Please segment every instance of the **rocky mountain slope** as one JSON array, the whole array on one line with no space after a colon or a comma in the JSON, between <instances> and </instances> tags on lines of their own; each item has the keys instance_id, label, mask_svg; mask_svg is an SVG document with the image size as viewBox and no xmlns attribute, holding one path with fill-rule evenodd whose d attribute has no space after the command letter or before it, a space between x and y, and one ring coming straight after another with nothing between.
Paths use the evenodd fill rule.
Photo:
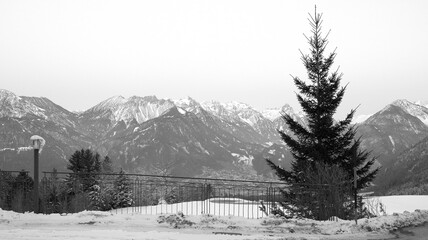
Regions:
<instances>
[{"instance_id":1,"label":"rocky mountain slope","mask_svg":"<svg viewBox=\"0 0 428 240\"><path fill-rule=\"evenodd\" d=\"M362 136L362 147L372 151L374 155L379 155L379 161L384 164L393 156L409 148L427 136L428 136L428 127L419 118L408 113L404 108L391 104L372 116L358 126L358 134Z\"/></svg>"},{"instance_id":2,"label":"rocky mountain slope","mask_svg":"<svg viewBox=\"0 0 428 240\"><path fill-rule=\"evenodd\" d=\"M73 113L43 97L20 97L6 90L0 90L0 169L18 170L23 169L32 170L32 152L28 150L30 135L40 135L48 141L42 152L41 170L50 170L54 167L64 171L68 157L75 151L81 148L92 148L101 154L110 156L117 166L131 172L170 174L185 176L193 176L209 169L213 171L225 169L246 169L239 167L244 165L253 168L258 174L268 176L270 170L265 161L266 157L288 169L293 158L279 138L278 129L288 132L286 125L281 117L281 113L288 113L301 123L305 124L302 114L295 112L288 104L280 108L259 111L246 104L237 102L221 103L215 101L200 103L189 97L181 100L158 99L154 96L125 98L120 96L110 98L81 113ZM397 100L359 124L357 135L362 137L362 146L378 157L378 165L383 167L375 183L385 189L388 182L393 182L395 176L414 182L419 181L414 176L425 176L425 147L428 135L428 109L421 105L404 100ZM403 182L397 182L393 187L401 186Z\"/></svg>"},{"instance_id":3,"label":"rocky mountain slope","mask_svg":"<svg viewBox=\"0 0 428 240\"><path fill-rule=\"evenodd\" d=\"M153 96L124 98L120 96L110 98L79 114L70 112L45 98L31 97L19 97L8 91L2 90L0 100L2 104L0 109L2 125L0 155L3 160L1 167L15 170L23 168L30 169L32 158L29 152L24 160L18 160L23 156L19 148L28 146L30 135L40 135L48 142L43 153L41 170L50 170L54 167L60 170L64 170L69 156L76 150L89 147L115 160L117 167L122 167L129 171L152 172L167 167L175 175L197 175L204 166L214 169L231 168L239 164L251 165L255 154L261 152L269 139L263 133L268 132L272 135L276 130L272 122L247 105L226 105L226 111L234 111L223 114L217 114L190 98L175 101L159 99Z\"/></svg>"},{"instance_id":4,"label":"rocky mountain slope","mask_svg":"<svg viewBox=\"0 0 428 240\"><path fill-rule=\"evenodd\" d=\"M377 157L377 166L381 166L381 170L375 181L376 185L375 190L385 193L389 191L388 189L398 183L394 183L396 179L404 179L411 174L407 167L400 165L405 152L417 145L428 136L428 126L422 121L428 117L428 109L420 105L404 100L397 100L387 106L383 109L372 116L358 126L358 133L362 138L362 147L372 152L372 156ZM414 166L416 163L412 161L410 165ZM423 158L422 155L418 160Z\"/></svg>"},{"instance_id":5,"label":"rocky mountain slope","mask_svg":"<svg viewBox=\"0 0 428 240\"><path fill-rule=\"evenodd\" d=\"M119 162L121 166L127 169L138 169L137 172L151 172L166 173L181 176L186 176L200 174L203 167L208 167L214 170L227 169L233 169L236 164L251 164L252 155L262 149L261 145L249 143L236 138L227 131L220 129L215 130L206 126L195 114L186 111L180 108L172 107L169 111L157 118L139 124L135 121L128 125L122 124L120 128L115 128L110 131L111 135L102 142L109 156Z\"/></svg>"},{"instance_id":6,"label":"rocky mountain slope","mask_svg":"<svg viewBox=\"0 0 428 240\"><path fill-rule=\"evenodd\" d=\"M383 194L396 195L402 194L407 195L424 195L428 194L428 138L425 138L414 146L400 154L386 171L384 175L385 183L382 187Z\"/></svg>"},{"instance_id":7,"label":"rocky mountain slope","mask_svg":"<svg viewBox=\"0 0 428 240\"><path fill-rule=\"evenodd\" d=\"M35 98L19 97L11 92L4 90L0 90L0 100L1 104L0 113L0 169L20 170L32 168L32 152L29 147L31 143L29 138L33 135L41 135L49 143L42 149L43 161L40 162L41 169L46 170L54 168L61 170L65 169L66 160L75 149L91 146L91 140L75 128L75 120L77 116L57 105L45 98Z\"/></svg>"}]
</instances>

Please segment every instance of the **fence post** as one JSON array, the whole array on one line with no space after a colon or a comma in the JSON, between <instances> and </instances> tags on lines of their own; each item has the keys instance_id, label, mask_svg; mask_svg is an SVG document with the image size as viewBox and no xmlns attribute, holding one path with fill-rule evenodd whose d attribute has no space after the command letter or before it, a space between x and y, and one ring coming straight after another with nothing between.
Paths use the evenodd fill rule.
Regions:
<instances>
[{"instance_id":1,"label":"fence post","mask_svg":"<svg viewBox=\"0 0 428 240\"><path fill-rule=\"evenodd\" d=\"M354 168L354 206L355 210L354 208L355 222L357 226L357 210L358 206L357 191L357 170L355 166Z\"/></svg>"},{"instance_id":2,"label":"fence post","mask_svg":"<svg viewBox=\"0 0 428 240\"><path fill-rule=\"evenodd\" d=\"M267 196L266 209L266 213L269 215L271 211L274 206L274 195L272 185L272 181L271 183L270 181L269 186L267 190Z\"/></svg>"}]
</instances>

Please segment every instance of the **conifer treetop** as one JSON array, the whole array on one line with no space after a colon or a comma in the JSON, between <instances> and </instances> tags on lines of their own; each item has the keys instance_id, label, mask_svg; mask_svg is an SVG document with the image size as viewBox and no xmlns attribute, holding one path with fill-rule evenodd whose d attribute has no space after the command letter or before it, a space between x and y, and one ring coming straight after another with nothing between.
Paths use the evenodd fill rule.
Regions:
<instances>
[{"instance_id":1,"label":"conifer treetop","mask_svg":"<svg viewBox=\"0 0 428 240\"><path fill-rule=\"evenodd\" d=\"M330 31L324 36L322 32L322 14L318 13L315 6L315 13L308 18L311 29L311 36L305 36L309 45L309 53L305 54L300 51L303 64L307 71L307 82L295 76L291 76L298 90L297 98L305 114L306 125L301 124L285 113L282 116L292 134L282 131L278 131L282 139L288 146L294 158L291 171L282 169L268 160L269 164L274 170L281 180L292 182L298 182L305 169L317 162L331 165L338 164L352 177L354 167L358 167L359 183L359 188L367 186L373 179L377 171L369 171L375 159L367 160L369 153L364 150L359 150L361 139L355 139L356 129L351 123L355 110L351 110L343 120L335 121L334 115L343 98L346 88L341 86L341 82L343 74L338 72L338 68L334 71L330 71L336 56L336 49L329 54L325 54ZM354 149L358 149L357 160L353 157Z\"/></svg>"}]
</instances>

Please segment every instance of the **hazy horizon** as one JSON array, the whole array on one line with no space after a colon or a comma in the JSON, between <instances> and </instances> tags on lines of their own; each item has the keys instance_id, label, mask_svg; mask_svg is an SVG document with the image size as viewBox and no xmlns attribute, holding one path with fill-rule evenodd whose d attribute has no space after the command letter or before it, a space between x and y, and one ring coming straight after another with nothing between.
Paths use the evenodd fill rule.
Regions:
<instances>
[{"instance_id":1,"label":"hazy horizon","mask_svg":"<svg viewBox=\"0 0 428 240\"><path fill-rule=\"evenodd\" d=\"M299 48L306 54L309 47L303 34L310 35L310 27L307 20L308 13L313 14L315 3L319 12L323 13L323 25L324 33L331 29L327 53L337 48L338 55L332 70L338 67L343 74L342 86L349 84L338 113L340 119L352 109L359 106L356 116L372 114L397 99L416 101L428 100L426 96L428 69L425 58L428 54L428 45L424 42L428 37L428 15L424 13L428 6L427 1L401 1L397 0L367 1L330 1L326 2L308 1L291 2L287 1L83 1L0 1L0 74L1 88L11 91L20 96L43 96L71 111L85 110L112 96L121 95L125 97L154 95L164 99L180 99L189 96L200 102L215 100L222 102L236 101L246 103L259 110L278 107L289 104L297 111L301 110L295 95L296 89L290 75L306 79L305 70L301 62Z\"/></svg>"}]
</instances>

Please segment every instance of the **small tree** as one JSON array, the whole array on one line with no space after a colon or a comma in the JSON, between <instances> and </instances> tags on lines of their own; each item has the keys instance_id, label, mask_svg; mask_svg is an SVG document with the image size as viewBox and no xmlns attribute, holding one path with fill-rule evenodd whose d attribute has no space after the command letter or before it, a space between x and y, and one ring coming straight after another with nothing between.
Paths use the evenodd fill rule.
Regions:
<instances>
[{"instance_id":1,"label":"small tree","mask_svg":"<svg viewBox=\"0 0 428 240\"><path fill-rule=\"evenodd\" d=\"M111 159L106 155L101 164L101 173L103 174L97 176L95 184L91 186L89 193L90 204L92 209L95 210L105 211L110 210L114 208L114 193L113 186L111 186L111 179L113 171L113 165Z\"/></svg>"},{"instance_id":2,"label":"small tree","mask_svg":"<svg viewBox=\"0 0 428 240\"><path fill-rule=\"evenodd\" d=\"M32 204L34 196L33 191L34 184L34 180L28 175L28 173L23 170L15 177L12 190L13 194L12 199L12 210L19 212L24 212L29 210L32 209Z\"/></svg>"},{"instance_id":3,"label":"small tree","mask_svg":"<svg viewBox=\"0 0 428 240\"><path fill-rule=\"evenodd\" d=\"M111 160L108 156L105 156L104 160L102 162L102 170L100 170L104 173L113 173L113 164Z\"/></svg>"},{"instance_id":4,"label":"small tree","mask_svg":"<svg viewBox=\"0 0 428 240\"><path fill-rule=\"evenodd\" d=\"M114 208L114 191L108 186L102 183L100 183L100 185L96 184L92 186L91 186L89 194L90 204L90 205L93 210L106 211L110 210Z\"/></svg>"},{"instance_id":5,"label":"small tree","mask_svg":"<svg viewBox=\"0 0 428 240\"><path fill-rule=\"evenodd\" d=\"M125 172L121 169L118 176L117 177L114 182L113 199L113 204L114 208L120 208L132 206L134 203L130 179L126 176Z\"/></svg>"},{"instance_id":6,"label":"small tree","mask_svg":"<svg viewBox=\"0 0 428 240\"><path fill-rule=\"evenodd\" d=\"M13 188L14 178L10 172L5 172L0 170L0 208L6 210L11 208L11 197Z\"/></svg>"},{"instance_id":7,"label":"small tree","mask_svg":"<svg viewBox=\"0 0 428 240\"><path fill-rule=\"evenodd\" d=\"M299 194L305 193L299 186L314 184L321 184L320 180L314 179L310 180L306 175L318 175L317 171L325 171L321 169L330 166L338 166L345 174L348 185L352 184L354 167L357 169L358 181L357 187L354 192L367 186L372 182L379 169L371 170L375 159L367 160L369 153L365 151L359 150L360 140L355 140L356 129L351 123L355 110L351 111L344 120L336 121L333 117L344 95L346 87L340 87L342 76L337 71L330 73L330 69L337 53L331 53L325 58L324 54L327 44L327 35L323 37L321 31L322 15L317 13L315 8L315 14L310 16L309 22L312 28L312 37L306 37L310 46L310 54L304 55L302 52L302 60L308 74L309 82L302 81L299 77L293 77L294 82L300 92L297 98L306 116L307 126L304 126L293 119L291 115L284 113L283 118L290 130L291 134L279 130L282 139L288 146L294 158L291 171L286 170L268 160L267 161L281 180L291 184L290 193L285 195L287 200L283 205L288 206L293 204L298 208L290 210L292 214L307 215L306 211L311 208L312 202L300 200ZM325 218L318 214L310 213L310 217L318 219ZM347 198L351 199L353 191L347 191ZM325 202L319 202L319 206L332 206ZM341 208L350 207L345 204L339 204ZM343 209L339 212L347 213L349 209Z\"/></svg>"}]
</instances>

